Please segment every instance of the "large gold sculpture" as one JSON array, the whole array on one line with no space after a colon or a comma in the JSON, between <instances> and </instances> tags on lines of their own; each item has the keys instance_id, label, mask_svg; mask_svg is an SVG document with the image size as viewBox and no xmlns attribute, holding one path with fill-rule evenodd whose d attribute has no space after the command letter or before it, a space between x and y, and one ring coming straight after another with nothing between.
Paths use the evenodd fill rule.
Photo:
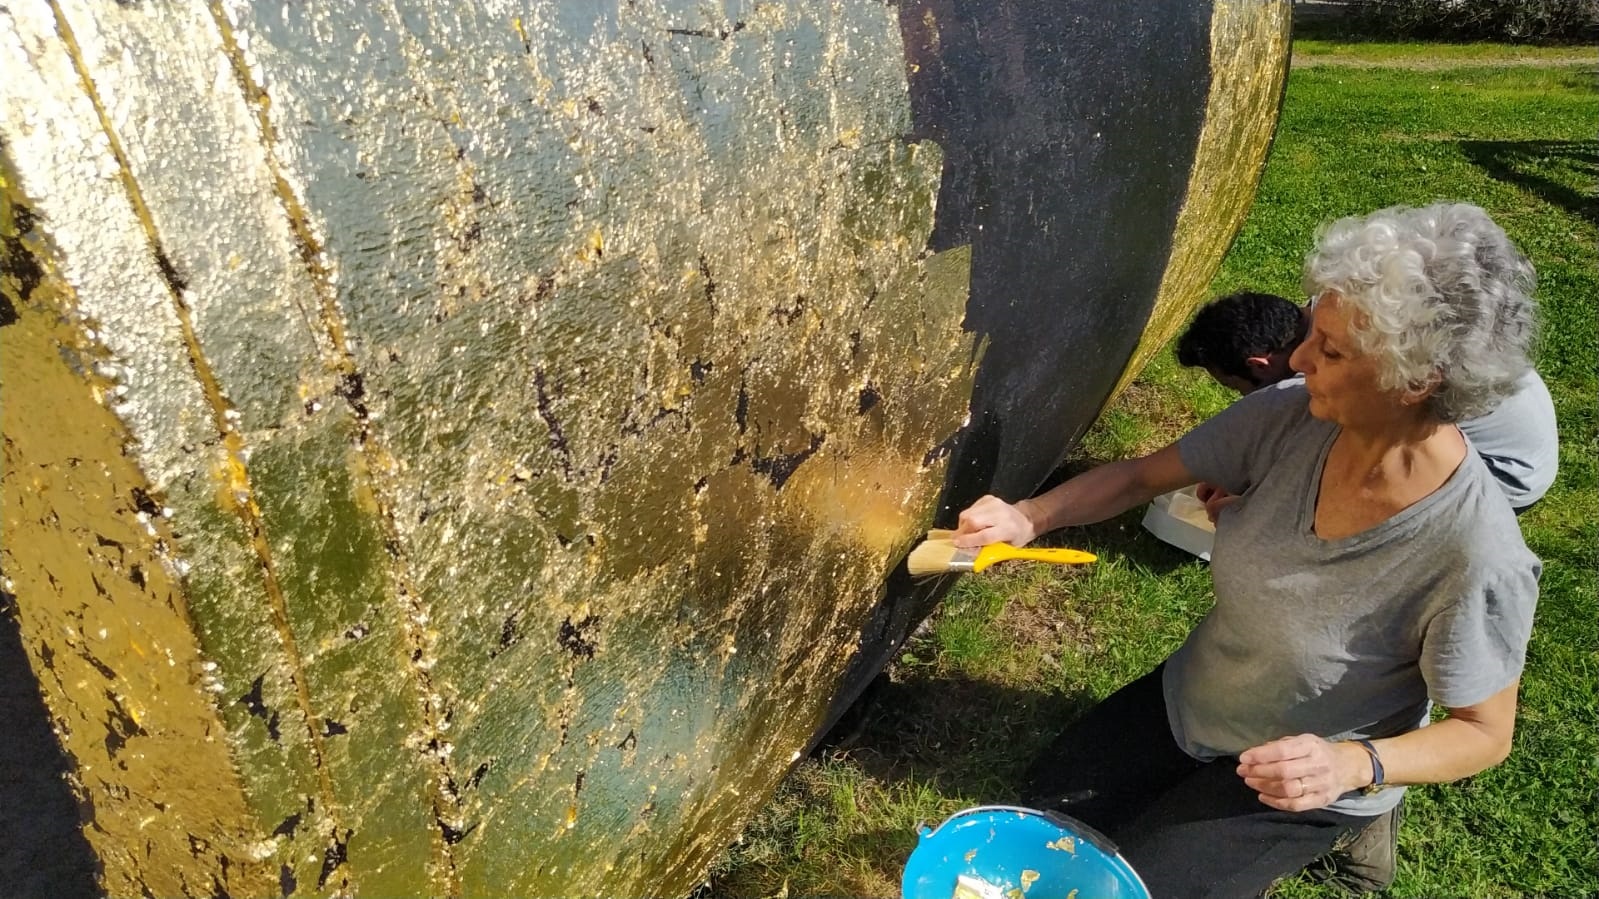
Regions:
<instances>
[{"instance_id":1,"label":"large gold sculpture","mask_svg":"<svg viewBox=\"0 0 1599 899\"><path fill-rule=\"evenodd\" d=\"M113 895L674 895L688 890L885 649L903 637L906 596L900 557L954 496L1038 481L1097 411L1126 366L1158 294L1164 335L1194 303L1243 215L1269 141L1286 60L1287 2L1184 5L1181 53L1157 29L1127 33L1143 56L1207 74L1167 126L1158 107L1109 109L1091 86L1028 70L1031 34L1075 33L1058 10L786 0L720 16L694 3L404 2L344 6L23 0L0 8L0 186L4 591L81 807L100 888ZM1112 211L1150 224L1167 256L1100 248L1129 278L1005 285L1003 262L1030 251L983 224L1069 162L1082 182L1166 185ZM1126 160L1134 131L1071 118L1025 159L998 106L973 119L953 107L1007 87L961 80L1012 68L1015 109L1040 82L1173 141ZM991 397L1049 393L1054 375L1088 378L1055 420L1019 421ZM1018 351L1003 322L1059 337L1062 356ZM1062 215L1041 201L1006 220L1045 233ZM1104 333L1099 359L1070 349L1080 320ZM1095 175L1094 140L1119 168ZM1000 446L1027 463L995 473Z\"/></svg>"}]
</instances>

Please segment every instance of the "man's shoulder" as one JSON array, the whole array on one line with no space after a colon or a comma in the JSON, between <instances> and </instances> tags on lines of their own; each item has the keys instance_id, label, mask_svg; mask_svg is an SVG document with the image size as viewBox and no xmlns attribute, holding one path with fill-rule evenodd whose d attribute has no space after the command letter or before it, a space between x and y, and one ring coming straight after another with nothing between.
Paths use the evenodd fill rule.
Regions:
<instances>
[{"instance_id":1,"label":"man's shoulder","mask_svg":"<svg viewBox=\"0 0 1599 899\"><path fill-rule=\"evenodd\" d=\"M1460 423L1461 429L1470 435L1475 431L1492 431L1495 427L1514 426L1520 429L1528 425L1546 421L1552 426L1555 416L1552 398L1546 384L1535 370L1530 370L1518 379L1513 390L1490 413Z\"/></svg>"},{"instance_id":2,"label":"man's shoulder","mask_svg":"<svg viewBox=\"0 0 1599 899\"><path fill-rule=\"evenodd\" d=\"M1316 421L1309 413L1309 399L1303 376L1296 376L1263 387L1236 401L1234 406L1242 406L1249 410L1251 415L1271 417L1278 422L1278 426L1286 430L1301 427Z\"/></svg>"},{"instance_id":3,"label":"man's shoulder","mask_svg":"<svg viewBox=\"0 0 1599 899\"><path fill-rule=\"evenodd\" d=\"M1493 411L1481 417L1460 422L1459 427L1499 481L1506 496L1518 507L1529 505L1541 497L1554 482L1558 470L1559 438L1556 411L1548 389L1536 372L1530 371L1517 382L1516 390Z\"/></svg>"}]
</instances>

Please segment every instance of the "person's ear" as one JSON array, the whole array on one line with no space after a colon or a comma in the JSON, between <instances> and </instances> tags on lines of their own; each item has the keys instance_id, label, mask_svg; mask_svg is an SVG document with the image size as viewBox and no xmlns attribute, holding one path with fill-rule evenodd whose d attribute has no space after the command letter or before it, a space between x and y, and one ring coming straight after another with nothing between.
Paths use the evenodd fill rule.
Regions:
<instances>
[{"instance_id":1,"label":"person's ear","mask_svg":"<svg viewBox=\"0 0 1599 899\"><path fill-rule=\"evenodd\" d=\"M1297 344L1293 347L1288 347L1274 351L1267 357L1269 373L1271 377L1279 380L1293 376L1294 370L1290 361Z\"/></svg>"},{"instance_id":2,"label":"person's ear","mask_svg":"<svg viewBox=\"0 0 1599 899\"><path fill-rule=\"evenodd\" d=\"M1441 385L1441 375L1437 372L1433 372L1423 381L1419 384L1414 384L1402 391L1400 395L1401 404L1408 406L1419 405L1435 394Z\"/></svg>"}]
</instances>

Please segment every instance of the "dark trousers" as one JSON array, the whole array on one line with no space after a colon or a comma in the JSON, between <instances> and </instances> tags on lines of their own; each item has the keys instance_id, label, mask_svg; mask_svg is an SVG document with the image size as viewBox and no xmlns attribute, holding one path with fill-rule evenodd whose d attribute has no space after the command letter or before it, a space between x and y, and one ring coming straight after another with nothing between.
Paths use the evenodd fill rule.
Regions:
<instances>
[{"instance_id":1,"label":"dark trousers","mask_svg":"<svg viewBox=\"0 0 1599 899\"><path fill-rule=\"evenodd\" d=\"M1236 773L1236 757L1200 762L1183 752L1171 735L1161 683L1162 666L1113 694L1074 723L1035 761L1023 793L1025 801L1037 808L1058 810L1096 828L1112 839L1155 897L1257 897L1279 878L1296 873L1329 850L1340 836L1363 828L1372 819L1329 811L1281 812L1263 804Z\"/></svg>"}]
</instances>

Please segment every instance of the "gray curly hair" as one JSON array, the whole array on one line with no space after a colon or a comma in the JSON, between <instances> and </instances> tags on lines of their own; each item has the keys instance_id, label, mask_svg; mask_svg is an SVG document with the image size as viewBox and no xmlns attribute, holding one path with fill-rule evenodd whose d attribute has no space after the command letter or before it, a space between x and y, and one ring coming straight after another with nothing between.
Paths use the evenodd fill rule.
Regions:
<instances>
[{"instance_id":1,"label":"gray curly hair","mask_svg":"<svg viewBox=\"0 0 1599 899\"><path fill-rule=\"evenodd\" d=\"M1422 208L1395 206L1363 216L1342 218L1322 227L1303 267L1303 286L1312 297L1331 289L1358 312L1349 323L1352 340L1361 351L1376 358L1384 389L1419 389L1436 382L1437 388L1428 399L1429 409L1441 422L1456 422L1490 413L1531 367L1530 356L1537 333L1534 267L1482 208L1464 203L1440 203Z\"/></svg>"}]
</instances>

